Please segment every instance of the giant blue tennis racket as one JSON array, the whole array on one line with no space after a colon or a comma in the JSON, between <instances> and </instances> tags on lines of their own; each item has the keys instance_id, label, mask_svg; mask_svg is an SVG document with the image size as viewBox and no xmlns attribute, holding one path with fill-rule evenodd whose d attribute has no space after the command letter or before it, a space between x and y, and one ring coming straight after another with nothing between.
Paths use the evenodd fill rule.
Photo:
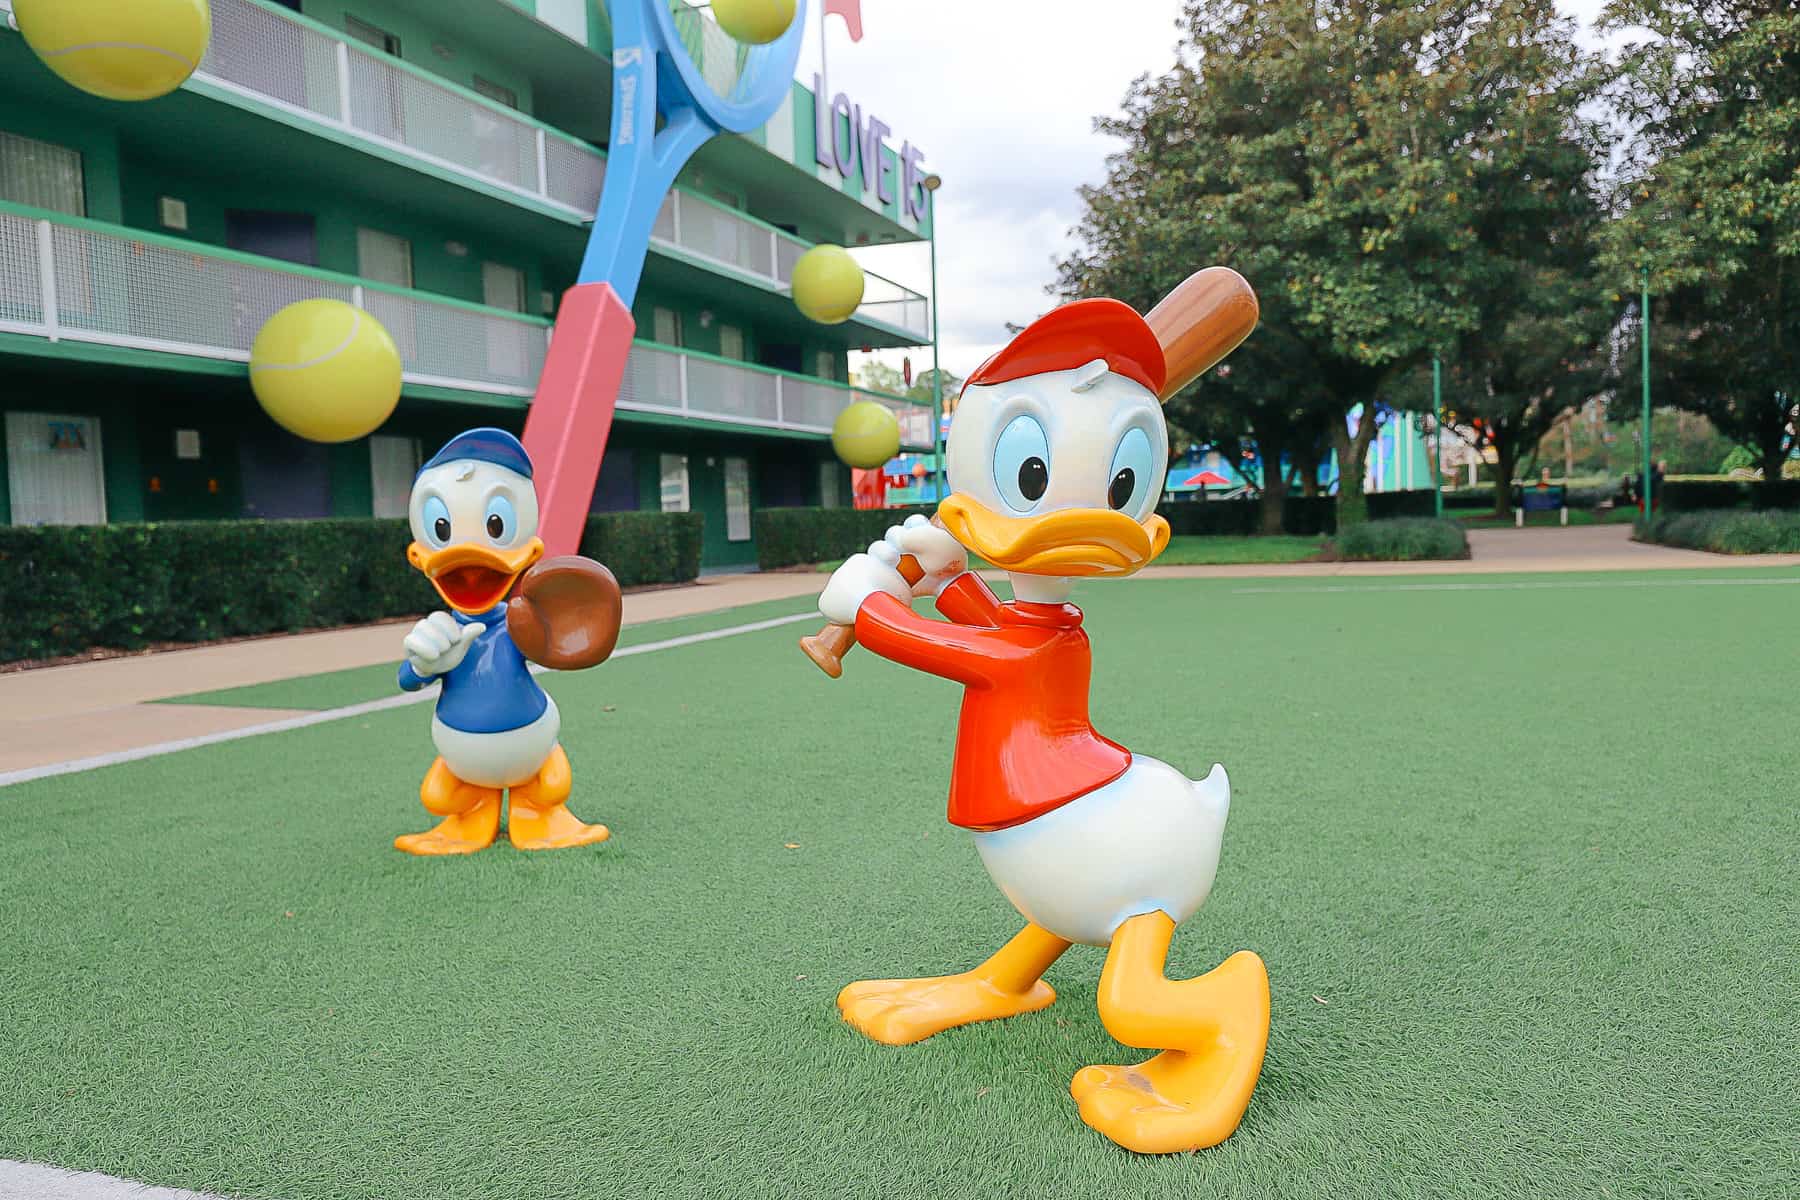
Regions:
<instances>
[{"instance_id":1,"label":"giant blue tennis racket","mask_svg":"<svg viewBox=\"0 0 1800 1200\"><path fill-rule=\"evenodd\" d=\"M779 38L762 46L736 42L713 21L681 0L611 0L613 84L611 142L600 204L577 281L564 297L523 439L533 461L541 512L540 533L551 555L576 552L609 433L635 327L631 310L657 214L680 169L700 146L720 132L747 132L769 121L789 91L804 32L806 0L797 0L794 21Z\"/></svg>"}]
</instances>

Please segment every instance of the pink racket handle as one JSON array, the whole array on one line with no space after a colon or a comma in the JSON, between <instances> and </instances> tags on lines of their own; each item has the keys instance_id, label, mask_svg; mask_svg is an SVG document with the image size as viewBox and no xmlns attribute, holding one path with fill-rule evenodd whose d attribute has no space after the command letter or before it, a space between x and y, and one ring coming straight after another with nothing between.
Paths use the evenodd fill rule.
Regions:
<instances>
[{"instance_id":1,"label":"pink racket handle","mask_svg":"<svg viewBox=\"0 0 1800 1200\"><path fill-rule=\"evenodd\" d=\"M564 295L522 441L531 458L540 507L540 533L548 556L575 554L579 549L635 330L635 319L608 282L575 285Z\"/></svg>"}]
</instances>

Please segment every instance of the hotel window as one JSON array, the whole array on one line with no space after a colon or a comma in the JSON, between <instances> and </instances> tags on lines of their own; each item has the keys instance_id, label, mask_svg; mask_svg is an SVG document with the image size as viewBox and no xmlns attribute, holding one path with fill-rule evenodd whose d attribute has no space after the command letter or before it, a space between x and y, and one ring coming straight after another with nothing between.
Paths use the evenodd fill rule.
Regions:
<instances>
[{"instance_id":1,"label":"hotel window","mask_svg":"<svg viewBox=\"0 0 1800 1200\"><path fill-rule=\"evenodd\" d=\"M0 131L0 200L76 216L85 216L85 193L82 155L77 151L58 145Z\"/></svg>"},{"instance_id":2,"label":"hotel window","mask_svg":"<svg viewBox=\"0 0 1800 1200\"><path fill-rule=\"evenodd\" d=\"M372 516L379 518L407 517L412 485L421 464L421 449L418 439L404 436L376 435L369 438L369 446L372 492Z\"/></svg>"},{"instance_id":3,"label":"hotel window","mask_svg":"<svg viewBox=\"0 0 1800 1200\"><path fill-rule=\"evenodd\" d=\"M682 326L680 314L674 310L657 306L653 311L653 340L661 344L672 346L682 346Z\"/></svg>"},{"instance_id":4,"label":"hotel window","mask_svg":"<svg viewBox=\"0 0 1800 1200\"><path fill-rule=\"evenodd\" d=\"M400 287L410 288L414 285L412 247L407 239L373 229L359 228L357 232L358 246L358 268L360 276L373 282L385 283Z\"/></svg>"},{"instance_id":5,"label":"hotel window","mask_svg":"<svg viewBox=\"0 0 1800 1200\"><path fill-rule=\"evenodd\" d=\"M814 357L814 374L820 379L836 381L836 355L831 351L817 351Z\"/></svg>"},{"instance_id":6,"label":"hotel window","mask_svg":"<svg viewBox=\"0 0 1800 1200\"><path fill-rule=\"evenodd\" d=\"M574 41L583 45L589 44L589 23L587 9L591 0L537 0L536 15L538 20L562 33Z\"/></svg>"},{"instance_id":7,"label":"hotel window","mask_svg":"<svg viewBox=\"0 0 1800 1200\"><path fill-rule=\"evenodd\" d=\"M751 535L751 506L749 465L747 459L727 456L724 460L724 473L727 540L733 542L749 541Z\"/></svg>"},{"instance_id":8,"label":"hotel window","mask_svg":"<svg viewBox=\"0 0 1800 1200\"><path fill-rule=\"evenodd\" d=\"M483 262L483 281L484 303L489 307L515 312L523 312L525 308L525 278L523 272L516 268L493 262Z\"/></svg>"},{"instance_id":9,"label":"hotel window","mask_svg":"<svg viewBox=\"0 0 1800 1200\"><path fill-rule=\"evenodd\" d=\"M503 85L495 83L478 75L473 78L473 90L479 94L504 106L515 110L519 109L517 94L514 90Z\"/></svg>"},{"instance_id":10,"label":"hotel window","mask_svg":"<svg viewBox=\"0 0 1800 1200\"><path fill-rule=\"evenodd\" d=\"M5 414L4 426L12 523L19 525L81 525L105 523L106 512L100 420L83 415L11 411Z\"/></svg>"},{"instance_id":11,"label":"hotel window","mask_svg":"<svg viewBox=\"0 0 1800 1200\"><path fill-rule=\"evenodd\" d=\"M745 338L742 330L730 324L721 324L720 329L720 355L725 358L741 361L745 359Z\"/></svg>"},{"instance_id":12,"label":"hotel window","mask_svg":"<svg viewBox=\"0 0 1800 1200\"><path fill-rule=\"evenodd\" d=\"M689 474L687 456L664 454L660 456L660 505L663 512L690 512Z\"/></svg>"},{"instance_id":13,"label":"hotel window","mask_svg":"<svg viewBox=\"0 0 1800 1200\"><path fill-rule=\"evenodd\" d=\"M843 502L841 486L842 478L841 469L835 461L825 461L819 465L820 485L820 503L822 507L832 508L841 506Z\"/></svg>"},{"instance_id":14,"label":"hotel window","mask_svg":"<svg viewBox=\"0 0 1800 1200\"><path fill-rule=\"evenodd\" d=\"M401 57L401 43L399 37L369 22L350 14L345 14L345 28L349 35L357 40L376 48L396 58Z\"/></svg>"}]
</instances>

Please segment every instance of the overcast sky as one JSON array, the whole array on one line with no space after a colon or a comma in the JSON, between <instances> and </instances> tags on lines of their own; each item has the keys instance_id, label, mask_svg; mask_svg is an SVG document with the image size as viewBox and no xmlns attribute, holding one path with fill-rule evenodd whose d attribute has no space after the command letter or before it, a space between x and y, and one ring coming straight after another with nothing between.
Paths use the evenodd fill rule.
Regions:
<instances>
[{"instance_id":1,"label":"overcast sky","mask_svg":"<svg viewBox=\"0 0 1800 1200\"><path fill-rule=\"evenodd\" d=\"M1118 144L1092 131L1095 116L1117 111L1131 80L1140 73L1165 71L1173 64L1181 0L1116 0L1100 7L1086 0L862 0L864 39L852 44L841 21L833 17L829 31L830 91L843 91L893 128L893 147L908 139L925 151L927 168L940 173L938 282L942 298L942 351L945 368L963 376L1006 340L1005 322L1026 322L1055 304L1044 288L1054 280L1053 260L1070 248L1069 231L1080 215L1077 187L1103 180L1105 156ZM870 269L927 292L930 262L922 248L909 246L858 252ZM810 26L797 75L808 83L819 62L819 0L808 0ZM1605 0L1560 0L1560 7L1588 23ZM929 350L911 353L916 371L930 367ZM899 353L880 356L898 365Z\"/></svg>"}]
</instances>

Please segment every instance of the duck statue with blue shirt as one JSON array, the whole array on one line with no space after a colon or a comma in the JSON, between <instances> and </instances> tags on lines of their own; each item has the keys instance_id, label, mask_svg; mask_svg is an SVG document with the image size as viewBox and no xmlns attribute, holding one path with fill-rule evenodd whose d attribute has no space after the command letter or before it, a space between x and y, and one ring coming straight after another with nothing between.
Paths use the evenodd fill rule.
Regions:
<instances>
[{"instance_id":1,"label":"duck statue with blue shirt","mask_svg":"<svg viewBox=\"0 0 1800 1200\"><path fill-rule=\"evenodd\" d=\"M1224 358L1255 326L1259 308L1248 283L1227 268L1197 272L1145 317L1115 299L1076 300L1039 319L971 374L946 441L950 493L931 522L916 515L837 569L819 600L830 626L801 645L833 677L856 642L893 661L959 683L964 689L949 790L949 821L970 830L989 876L1027 924L983 964L955 975L851 983L837 997L844 1020L876 1042L904 1046L957 1026L1038 1011L1057 998L1042 976L1075 942L1108 948L1097 996L1102 1024L1119 1042L1159 1052L1141 1064L1085 1066L1069 1085L1083 1121L1117 1143L1142 1154L1189 1151L1217 1144L1238 1128L1260 1074L1269 1032L1270 993L1262 959L1244 950L1197 979L1168 979L1164 970L1175 927L1202 907L1214 882L1231 795L1225 769L1217 764L1200 781L1098 733L1088 715L1092 653L1081 610L1069 602L1074 580L1132 575L1166 547L1170 526L1156 511L1169 455L1161 403ZM972 554L1008 573L1014 599L1003 602L968 565ZM914 612L918 599L931 599L944 621Z\"/></svg>"},{"instance_id":2,"label":"duck statue with blue shirt","mask_svg":"<svg viewBox=\"0 0 1800 1200\"><path fill-rule=\"evenodd\" d=\"M408 512L413 539L406 554L448 607L417 622L405 638L398 683L407 692L440 682L431 731L438 753L419 790L423 806L442 820L429 831L396 837L396 848L419 856L467 854L489 847L498 835L503 796L509 796L508 835L517 849L538 850L596 844L611 836L606 826L585 824L567 809L573 773L559 741L560 715L555 704L534 679L527 662L558 670L583 669L605 661L617 643L623 612L617 580L604 565L581 556L544 557L532 463L518 439L504 430L480 427L454 437L417 473Z\"/></svg>"}]
</instances>

